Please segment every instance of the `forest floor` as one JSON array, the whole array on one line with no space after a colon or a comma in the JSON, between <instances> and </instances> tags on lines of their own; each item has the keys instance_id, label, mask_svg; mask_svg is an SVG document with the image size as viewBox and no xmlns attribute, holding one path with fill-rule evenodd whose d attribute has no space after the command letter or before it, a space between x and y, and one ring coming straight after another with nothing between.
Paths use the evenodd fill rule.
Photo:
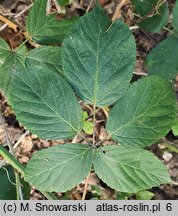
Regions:
<instances>
[{"instance_id":1,"label":"forest floor","mask_svg":"<svg viewBox=\"0 0 178 216\"><path fill-rule=\"evenodd\" d=\"M146 57L153 47L155 47L157 43L166 38L168 32L166 30L160 33L149 33L136 27L133 19L133 7L129 0L122 1L100 0L101 4L111 19L114 16L120 17L130 26L135 26L135 27L132 31L135 37L137 46L137 57L136 66L133 78L133 80L136 80L143 76L148 75L143 63ZM16 156L21 163L25 165L29 160L33 153L43 148L56 145L63 144L64 140L50 141L38 138L37 135L32 134L20 125L3 95L0 93L0 102L1 112L5 120L5 125L13 144L18 143L16 150ZM18 27L15 31L11 25L10 27L0 20L0 36L6 40L12 48L16 48L23 42L24 38L22 31L25 31L25 24L28 13L32 5L33 1L29 0L0 0L0 15L6 18ZM157 187L150 190L154 195L153 199L157 200L174 199L178 199L178 158L178 154L164 145L165 142L178 148L178 139L170 131L167 136L158 143L151 146L150 151L154 152L161 160L163 160L169 170L171 177L177 184L173 185L168 184ZM135 194L122 194L110 188L100 180L98 178L93 172L89 178L86 199L136 199ZM60 16L82 16L86 10L90 10L94 5L91 0L85 0L77 1L77 0L66 7L66 14ZM97 122L95 130L99 139L103 139L106 135L105 127L105 123L107 116L107 111L100 110L96 116ZM76 199L80 200L82 197L84 182L67 193L57 193L59 199ZM44 199L43 195L34 188L31 188L31 199ZM3 144L7 142L5 132L2 126L0 128L0 144ZM83 105L83 107L89 114L92 113L92 107ZM116 11L117 6L120 2L124 2L118 13ZM172 9L172 5L175 1L168 1L170 9ZM88 121L93 121L89 117ZM91 138L89 134L88 136L89 140Z\"/></svg>"}]
</instances>

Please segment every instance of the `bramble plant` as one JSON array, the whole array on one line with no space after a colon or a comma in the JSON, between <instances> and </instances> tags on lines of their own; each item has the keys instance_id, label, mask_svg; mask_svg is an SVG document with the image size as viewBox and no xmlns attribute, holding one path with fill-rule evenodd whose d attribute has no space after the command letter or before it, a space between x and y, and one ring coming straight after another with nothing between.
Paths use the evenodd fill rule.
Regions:
<instances>
[{"instance_id":1,"label":"bramble plant","mask_svg":"<svg viewBox=\"0 0 178 216\"><path fill-rule=\"evenodd\" d=\"M0 86L7 97L19 122L33 133L44 139L55 140L61 139L68 140L78 136L87 141L83 143L72 143L68 141L64 144L43 149L34 154L25 168L0 146L0 154L21 173L27 183L34 186L40 191L55 192L64 192L73 188L81 182L93 171L109 186L115 190L127 193L134 193L154 187L171 181L168 171L162 161L145 149L158 141L170 131L175 117L175 107L176 101L174 91L170 82L157 76L149 76L130 84L135 65L136 49L134 38L128 27L119 19L112 22L98 4L93 10L77 20L56 20L54 15L46 15L45 9L47 1L36 0L27 20L27 31L31 39L43 45L28 52L26 56L19 52L12 52L7 44L1 39L1 48L4 47L3 55L5 60L1 68L5 68L0 72L6 84ZM106 124L107 137L102 140L96 141L95 127L97 111L102 108L112 106ZM93 137L92 142L88 140L83 132L83 124L82 109L77 98L93 107L93 129L89 130ZM111 145L102 146L105 140L114 140ZM46 19L37 19L37 12L41 8L39 16L47 16ZM9 64L9 58L13 58L13 70ZM63 29L64 22L72 28ZM62 47L50 45L56 44L63 42ZM43 192L51 199L50 193ZM8 76L8 82L5 77Z\"/></svg>"}]
</instances>

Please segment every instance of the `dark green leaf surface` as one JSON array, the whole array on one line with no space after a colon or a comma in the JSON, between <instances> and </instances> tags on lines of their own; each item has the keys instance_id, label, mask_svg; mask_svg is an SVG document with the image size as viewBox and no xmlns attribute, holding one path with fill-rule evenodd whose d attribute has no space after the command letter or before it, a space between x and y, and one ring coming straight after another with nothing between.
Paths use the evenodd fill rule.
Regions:
<instances>
[{"instance_id":1,"label":"dark green leaf surface","mask_svg":"<svg viewBox=\"0 0 178 216\"><path fill-rule=\"evenodd\" d=\"M24 57L18 54L12 53L13 52L9 53L4 62L0 68L0 88L3 92L7 99L9 100L9 92L10 86L11 76L14 70L18 67L18 68L23 67L24 63Z\"/></svg>"},{"instance_id":2,"label":"dark green leaf surface","mask_svg":"<svg viewBox=\"0 0 178 216\"><path fill-rule=\"evenodd\" d=\"M158 0L131 0L131 1L133 4L135 8L135 11L139 14L144 17L145 16L151 13L154 9L156 4L157 4Z\"/></svg>"},{"instance_id":3,"label":"dark green leaf surface","mask_svg":"<svg viewBox=\"0 0 178 216\"><path fill-rule=\"evenodd\" d=\"M112 188L118 191L124 192L135 193L141 190L144 190L152 187L157 186L163 183L167 183L171 181L168 172L166 168L160 160L151 153L147 151L140 148L133 148L124 146L110 145L111 146L100 147L95 155L94 162L94 167L95 171L99 178Z\"/></svg>"},{"instance_id":4,"label":"dark green leaf surface","mask_svg":"<svg viewBox=\"0 0 178 216\"><path fill-rule=\"evenodd\" d=\"M174 78L178 72L178 38L174 36L172 36L162 41L154 48L151 51L148 55L145 62L145 66L148 71L149 75L158 75L166 79L170 80Z\"/></svg>"},{"instance_id":5,"label":"dark green leaf surface","mask_svg":"<svg viewBox=\"0 0 178 216\"><path fill-rule=\"evenodd\" d=\"M131 78L135 63L135 44L134 39L130 30L121 20L116 20L111 26L111 22L104 12L100 7L96 7L92 12L86 14L77 21L74 27L72 27L70 37L65 38L62 53L64 73L78 95L87 103L102 107L107 106L112 104L125 93L129 85L129 82Z\"/></svg>"},{"instance_id":6,"label":"dark green leaf surface","mask_svg":"<svg viewBox=\"0 0 178 216\"><path fill-rule=\"evenodd\" d=\"M167 24L169 17L169 10L167 4L168 3L165 3L163 4L159 7L157 13L156 11L154 15L153 13L153 16L147 18L143 21L140 24L139 22L139 27L145 30L146 31L156 33L158 33L162 31L164 26Z\"/></svg>"},{"instance_id":7,"label":"dark green leaf surface","mask_svg":"<svg viewBox=\"0 0 178 216\"><path fill-rule=\"evenodd\" d=\"M58 20L56 19L56 15L54 14L47 15L46 12L47 0L36 0L31 10L30 11L27 21L27 31L32 38L36 43L42 44L46 44L62 43L62 42L64 38L68 33L71 26L76 19L72 18L67 18Z\"/></svg>"},{"instance_id":8,"label":"dark green leaf surface","mask_svg":"<svg viewBox=\"0 0 178 216\"><path fill-rule=\"evenodd\" d=\"M14 169L10 166L3 166L5 167L0 168L0 200L16 200L17 198L16 191L15 180ZM29 185L25 182L21 180L22 186L23 197L26 201L27 200L30 198L30 189Z\"/></svg>"},{"instance_id":9,"label":"dark green leaf surface","mask_svg":"<svg viewBox=\"0 0 178 216\"><path fill-rule=\"evenodd\" d=\"M7 44L5 40L3 40L0 36L0 67L2 65L5 59L9 54L11 51L9 45Z\"/></svg>"},{"instance_id":10,"label":"dark green leaf surface","mask_svg":"<svg viewBox=\"0 0 178 216\"><path fill-rule=\"evenodd\" d=\"M31 50L28 54L26 59L26 63L27 67L33 67L37 65L44 65L50 67L48 68L54 71L56 70L56 71L62 74L62 64L61 53L61 49L60 47L50 46L41 46L41 47Z\"/></svg>"},{"instance_id":11,"label":"dark green leaf surface","mask_svg":"<svg viewBox=\"0 0 178 216\"><path fill-rule=\"evenodd\" d=\"M172 23L174 31L178 33L178 0L176 0L176 1L173 11L173 22Z\"/></svg>"},{"instance_id":12,"label":"dark green leaf surface","mask_svg":"<svg viewBox=\"0 0 178 216\"><path fill-rule=\"evenodd\" d=\"M137 146L148 146L154 143L167 134L172 127L173 122L175 118L175 107L176 101L172 86L169 82L163 79L156 76L150 76L142 79L132 84L127 93L119 100L117 102L111 110L107 123L106 128L109 134L116 140L124 145Z\"/></svg>"},{"instance_id":13,"label":"dark green leaf surface","mask_svg":"<svg viewBox=\"0 0 178 216\"><path fill-rule=\"evenodd\" d=\"M164 25L165 26L167 24L169 16L169 12L167 3L165 2L161 2L158 0L143 0L145 1L139 0L132 0L130 1L134 4L135 10L135 12L141 16L143 18L139 19L142 21L139 23L139 27L149 32L158 32L162 31Z\"/></svg>"},{"instance_id":14,"label":"dark green leaf surface","mask_svg":"<svg viewBox=\"0 0 178 216\"><path fill-rule=\"evenodd\" d=\"M15 113L19 121L25 126L32 132L36 134L40 137L48 139L62 139L71 138L78 132L82 131L82 114L81 109L78 102L73 93L71 88L64 78L58 73L51 71L48 68L39 66L35 68L29 68L22 70L17 70L12 80L12 86L10 90L11 96L12 105Z\"/></svg>"},{"instance_id":15,"label":"dark green leaf surface","mask_svg":"<svg viewBox=\"0 0 178 216\"><path fill-rule=\"evenodd\" d=\"M91 149L87 146L82 144L65 144L57 146L51 147L42 150L34 154L32 158L27 165L26 171L25 180L40 190L44 190L50 192L56 191L57 192L64 192L71 189L81 182L89 173L92 165L93 153Z\"/></svg>"}]
</instances>

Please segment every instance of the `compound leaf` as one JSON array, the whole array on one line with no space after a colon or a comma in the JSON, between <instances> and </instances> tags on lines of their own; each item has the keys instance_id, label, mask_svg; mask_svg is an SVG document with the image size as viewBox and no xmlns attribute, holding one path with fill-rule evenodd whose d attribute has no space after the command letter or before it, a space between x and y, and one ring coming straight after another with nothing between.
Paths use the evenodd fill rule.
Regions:
<instances>
[{"instance_id":1,"label":"compound leaf","mask_svg":"<svg viewBox=\"0 0 178 216\"><path fill-rule=\"evenodd\" d=\"M56 18L56 14L52 14L48 15L46 14L47 2L49 0L36 0L29 14L27 21L27 31L32 38L36 43L42 44L46 44L62 43L63 39L68 33L70 29L71 26L76 19L77 18L68 18L57 20Z\"/></svg>"},{"instance_id":2,"label":"compound leaf","mask_svg":"<svg viewBox=\"0 0 178 216\"><path fill-rule=\"evenodd\" d=\"M10 90L12 106L17 117L20 122L30 130L39 136L43 138L50 139L60 139L71 138L78 132L82 131L82 114L81 109L77 100L73 94L72 89L64 78L59 73L50 71L47 67L36 66L35 68L29 68L21 70L17 70L12 79L12 85Z\"/></svg>"},{"instance_id":3,"label":"compound leaf","mask_svg":"<svg viewBox=\"0 0 178 216\"><path fill-rule=\"evenodd\" d=\"M49 69L50 69L54 71L55 70L60 73L62 74L62 64L61 53L61 49L60 47L50 46L42 46L38 48L36 48L34 49L29 52L26 59L26 63L27 67L32 67L36 65L43 65L43 64L47 67L48 65Z\"/></svg>"},{"instance_id":4,"label":"compound leaf","mask_svg":"<svg viewBox=\"0 0 178 216\"><path fill-rule=\"evenodd\" d=\"M82 16L71 29L70 37L67 37L64 41L62 53L64 73L78 95L87 103L92 104L95 106L104 107L112 104L125 93L129 85L129 82L131 78L135 63L135 44L134 39L130 30L121 20L116 20L113 24L100 7L96 7L93 11Z\"/></svg>"},{"instance_id":5,"label":"compound leaf","mask_svg":"<svg viewBox=\"0 0 178 216\"><path fill-rule=\"evenodd\" d=\"M172 21L173 28L176 33L178 33L178 0L176 0L176 1L173 11L173 23Z\"/></svg>"},{"instance_id":6,"label":"compound leaf","mask_svg":"<svg viewBox=\"0 0 178 216\"><path fill-rule=\"evenodd\" d=\"M167 134L172 127L173 122L175 118L175 111L176 101L174 92L171 84L167 81L159 77L155 76L151 76L142 79L132 84L127 93L121 99L117 101L113 108L111 110L110 115L107 122L106 128L108 132L112 137L112 138L125 145L140 146L148 146L154 143Z\"/></svg>"},{"instance_id":7,"label":"compound leaf","mask_svg":"<svg viewBox=\"0 0 178 216\"><path fill-rule=\"evenodd\" d=\"M148 55L145 62L145 66L148 71L149 75L158 75L166 79L170 80L174 78L178 72L178 38L174 36L172 36L162 41L154 48L151 51Z\"/></svg>"},{"instance_id":8,"label":"compound leaf","mask_svg":"<svg viewBox=\"0 0 178 216\"><path fill-rule=\"evenodd\" d=\"M160 160L151 153L143 149L123 146L113 145L109 145L111 146L100 147L97 151L95 155L94 162L94 167L95 171L99 178L112 188L118 191L124 192L135 193L141 190L149 189L150 188L161 184L170 182L169 174L166 168Z\"/></svg>"},{"instance_id":9,"label":"compound leaf","mask_svg":"<svg viewBox=\"0 0 178 216\"><path fill-rule=\"evenodd\" d=\"M64 192L74 187L86 178L89 173L92 165L93 154L92 150L88 146L81 144L65 144L63 145L55 146L44 149L34 154L32 158L27 165L26 170L25 180L40 190L52 192Z\"/></svg>"}]
</instances>

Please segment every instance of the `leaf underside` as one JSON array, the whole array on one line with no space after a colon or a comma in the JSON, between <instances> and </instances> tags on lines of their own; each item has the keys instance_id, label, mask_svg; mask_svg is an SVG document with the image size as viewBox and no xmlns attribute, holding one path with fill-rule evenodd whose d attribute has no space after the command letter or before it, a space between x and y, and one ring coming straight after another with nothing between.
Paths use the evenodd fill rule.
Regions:
<instances>
[{"instance_id":1,"label":"leaf underside","mask_svg":"<svg viewBox=\"0 0 178 216\"><path fill-rule=\"evenodd\" d=\"M163 79L156 76L150 76L142 79L132 84L127 93L119 100L117 102L111 110L106 126L107 131L111 135L114 140L116 140L124 145L139 146L143 147L148 146L154 143L166 135L171 128L175 117L175 105L176 101L172 86L168 81Z\"/></svg>"},{"instance_id":2,"label":"leaf underside","mask_svg":"<svg viewBox=\"0 0 178 216\"><path fill-rule=\"evenodd\" d=\"M11 96L12 106L17 117L17 119L33 133L37 134L39 137L49 139L60 139L73 138L76 134L82 130L82 114L81 109L77 100L74 95L71 88L66 81L60 74L50 70L45 67L36 66L36 68L29 68L21 70L16 70L16 72L12 78L12 85L10 90Z\"/></svg>"},{"instance_id":3,"label":"leaf underside","mask_svg":"<svg viewBox=\"0 0 178 216\"><path fill-rule=\"evenodd\" d=\"M44 149L34 154L32 158L27 165L26 171L25 180L40 190L52 192L54 191L59 192L64 192L71 189L81 182L89 173L91 168L93 155L92 150L85 145L81 144L62 144L64 145L55 146Z\"/></svg>"},{"instance_id":4,"label":"leaf underside","mask_svg":"<svg viewBox=\"0 0 178 216\"><path fill-rule=\"evenodd\" d=\"M86 14L78 20L71 30L70 37L65 38L62 54L64 73L76 92L82 99L86 103L92 104L95 106L104 107L112 104L124 94L129 86L129 82L131 78L135 63L135 42L130 30L121 20L116 20L113 24L100 7L96 7L91 12Z\"/></svg>"},{"instance_id":5,"label":"leaf underside","mask_svg":"<svg viewBox=\"0 0 178 216\"><path fill-rule=\"evenodd\" d=\"M139 148L125 147L127 146L109 145L111 146L100 147L94 159L94 168L97 175L108 185L118 191L124 192L135 193L142 190L148 189L152 187L157 186L161 184L170 182L169 174L166 168L160 160L151 153L143 149Z\"/></svg>"}]
</instances>

